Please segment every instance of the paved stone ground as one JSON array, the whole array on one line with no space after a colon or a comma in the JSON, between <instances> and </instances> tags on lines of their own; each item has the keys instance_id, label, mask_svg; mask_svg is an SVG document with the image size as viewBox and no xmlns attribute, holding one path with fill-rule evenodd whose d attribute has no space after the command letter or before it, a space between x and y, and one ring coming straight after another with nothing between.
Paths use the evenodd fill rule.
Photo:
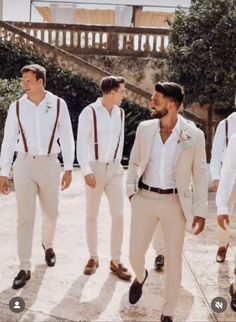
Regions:
<instances>
[{"instance_id":1,"label":"paved stone ground","mask_svg":"<svg viewBox=\"0 0 236 322\"><path fill-rule=\"evenodd\" d=\"M143 289L143 296L137 305L131 306L128 301L128 291L130 283L122 281L109 272L109 244L110 220L106 197L102 199L99 221L99 240L100 266L95 275L89 277L83 274L83 268L87 260L87 251L85 239L85 209L83 180L79 171L75 170L74 175L74 180L70 189L60 194L60 215L55 243L55 248L57 255L57 265L53 268L46 267L40 241L41 220L39 211L36 219L32 260L32 278L23 289L16 291L11 288L12 281L17 271L16 238L16 205L14 191L8 196L0 196L0 216L1 220L0 233L0 272L1 276L0 291L0 321L6 322L15 321L39 322L80 321L130 321L144 322L159 321L163 299L163 283L165 273L157 273L153 268L154 251L151 246L146 257L146 266L149 271L149 277ZM233 271L233 255L236 250L236 239L232 240L226 263L220 264L215 263L215 255L217 247L217 228L215 218L214 193L209 193L209 218L205 232L199 237L186 233L185 246L183 260L183 278L180 298L175 318L176 322L194 322L217 321L231 322L236 321L236 313L230 309L228 290ZM123 258L125 263L128 263L128 246L130 215L129 201L125 198L125 228L123 248L124 254ZM218 314L212 312L210 304L215 296L222 296L228 301L228 308L224 313ZM15 296L20 296L26 301L26 309L21 313L12 313L8 307L9 300ZM236 226L234 221L231 235L236 236Z\"/></svg>"}]
</instances>

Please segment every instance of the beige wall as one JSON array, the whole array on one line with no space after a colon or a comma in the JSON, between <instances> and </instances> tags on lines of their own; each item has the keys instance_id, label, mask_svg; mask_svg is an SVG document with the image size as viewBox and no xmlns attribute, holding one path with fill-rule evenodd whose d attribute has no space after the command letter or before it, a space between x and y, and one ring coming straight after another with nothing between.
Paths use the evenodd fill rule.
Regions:
<instances>
[{"instance_id":1,"label":"beige wall","mask_svg":"<svg viewBox=\"0 0 236 322\"><path fill-rule=\"evenodd\" d=\"M3 0L0 0L0 20L3 20Z\"/></svg>"},{"instance_id":2,"label":"beige wall","mask_svg":"<svg viewBox=\"0 0 236 322\"><path fill-rule=\"evenodd\" d=\"M162 81L163 77L164 59L152 58L121 57L115 56L87 56L80 56L90 63L95 65L100 68L104 69L110 73L114 75L119 75L124 77L128 81L132 83L143 90L152 93L154 88L154 83L159 80Z\"/></svg>"}]
</instances>

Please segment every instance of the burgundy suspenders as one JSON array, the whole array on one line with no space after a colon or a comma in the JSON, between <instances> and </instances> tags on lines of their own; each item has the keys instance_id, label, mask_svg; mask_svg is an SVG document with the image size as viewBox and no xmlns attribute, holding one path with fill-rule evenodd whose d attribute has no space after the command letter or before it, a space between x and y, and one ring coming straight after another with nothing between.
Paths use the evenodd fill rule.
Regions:
<instances>
[{"instance_id":1,"label":"burgundy suspenders","mask_svg":"<svg viewBox=\"0 0 236 322\"><path fill-rule=\"evenodd\" d=\"M97 119L95 110L93 106L91 104L90 106L91 108L93 113L93 117L94 131L94 146L95 156L95 160L97 160L99 159L98 146L98 142L97 125ZM113 159L115 159L117 155L118 149L120 144L120 140L122 131L123 115L122 109L120 107L120 109L121 127L117 144Z\"/></svg>"},{"instance_id":2,"label":"burgundy suspenders","mask_svg":"<svg viewBox=\"0 0 236 322\"><path fill-rule=\"evenodd\" d=\"M120 142L121 135L122 131L123 115L122 109L120 107L120 113L121 123L121 127L118 140L117 146L115 151L114 158L112 159L116 159L117 154Z\"/></svg>"},{"instance_id":3,"label":"burgundy suspenders","mask_svg":"<svg viewBox=\"0 0 236 322\"><path fill-rule=\"evenodd\" d=\"M23 129L20 119L19 114L19 101L17 101L16 104L16 112L19 125L20 129L20 132L22 136L24 147L26 153L28 153L28 148L26 139Z\"/></svg>"},{"instance_id":4,"label":"burgundy suspenders","mask_svg":"<svg viewBox=\"0 0 236 322\"><path fill-rule=\"evenodd\" d=\"M56 129L58 122L59 115L60 111L60 100L61 99L57 98L57 111L56 118L52 134L49 145L48 150L48 155L50 155L54 139Z\"/></svg>"},{"instance_id":5,"label":"burgundy suspenders","mask_svg":"<svg viewBox=\"0 0 236 322\"><path fill-rule=\"evenodd\" d=\"M91 107L93 114L94 131L94 145L95 155L95 159L98 160L98 145L97 130L97 119L95 110L93 106L91 106Z\"/></svg>"},{"instance_id":6,"label":"burgundy suspenders","mask_svg":"<svg viewBox=\"0 0 236 322\"><path fill-rule=\"evenodd\" d=\"M226 119L225 122L225 140L226 148L228 145L228 140L229 142L228 135L228 119Z\"/></svg>"},{"instance_id":7,"label":"burgundy suspenders","mask_svg":"<svg viewBox=\"0 0 236 322\"><path fill-rule=\"evenodd\" d=\"M50 155L53 143L56 130L56 129L58 122L60 111L60 100L61 99L57 98L57 111L56 118L54 126L51 137L49 144L48 151L48 155ZM20 129L20 132L22 136L25 152L28 153L28 147L27 142L20 119L19 110L19 101L17 101L16 104L16 113Z\"/></svg>"}]
</instances>

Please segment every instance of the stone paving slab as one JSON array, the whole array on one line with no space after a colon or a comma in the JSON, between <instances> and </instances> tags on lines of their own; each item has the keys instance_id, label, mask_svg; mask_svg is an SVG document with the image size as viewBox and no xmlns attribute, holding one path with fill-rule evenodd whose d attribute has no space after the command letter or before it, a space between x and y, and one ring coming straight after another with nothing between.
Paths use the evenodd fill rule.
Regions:
<instances>
[{"instance_id":1,"label":"stone paving slab","mask_svg":"<svg viewBox=\"0 0 236 322\"><path fill-rule=\"evenodd\" d=\"M149 322L159 321L164 292L163 287L165 273L158 273L153 270L153 262L155 254L151 246L146 257L146 266L149 271L149 277L143 288L143 295L138 304L133 306L129 304L128 299L129 282L121 281L109 271L110 251L110 219L107 201L104 195L102 200L98 222L100 265L96 273L91 276L83 276L83 269L88 257L85 236L85 207L83 179L79 171L75 170L73 183L69 190L60 193L60 214L55 243L55 248L57 255L57 265L53 268L48 268L44 263L44 256L40 241L41 221L40 214L38 210L35 226L32 260L32 278L23 289L18 291L11 288L12 281L17 271L16 238L16 205L14 191L8 196L0 196L0 215L1 219L0 234L0 272L1 276L0 291L0 321L6 322L17 321L34 322L89 321L110 322L108 321ZM226 312L217 315L211 311L210 304L212 299L219 295L225 297L229 303L228 287L232 278L233 266L233 257L235 250L235 241L233 241L229 253L228 260L223 264L216 264L215 259L215 254L217 247L217 241L214 200L214 194L210 193L209 216L208 224L203 235L197 237L187 233L186 238L183 261L183 279L180 297L174 322L236 321L236 314L228 307ZM128 248L130 217L130 209L129 202L125 197L125 225L123 249L123 261L128 264ZM15 296L20 296L26 301L26 310L21 313L12 313L8 307L9 300ZM236 228L234 223L233 231L234 237Z\"/></svg>"}]
</instances>

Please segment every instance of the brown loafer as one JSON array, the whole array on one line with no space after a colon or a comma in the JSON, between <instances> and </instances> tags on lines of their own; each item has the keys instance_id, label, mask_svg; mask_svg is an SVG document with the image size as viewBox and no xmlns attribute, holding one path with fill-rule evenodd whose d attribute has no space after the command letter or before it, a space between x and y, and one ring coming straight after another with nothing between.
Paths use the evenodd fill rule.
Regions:
<instances>
[{"instance_id":1,"label":"brown loafer","mask_svg":"<svg viewBox=\"0 0 236 322\"><path fill-rule=\"evenodd\" d=\"M219 263L223 263L225 261L227 250L229 245L228 243L226 247L223 246L218 248L217 254L216 257L216 261Z\"/></svg>"},{"instance_id":2,"label":"brown loafer","mask_svg":"<svg viewBox=\"0 0 236 322\"><path fill-rule=\"evenodd\" d=\"M235 285L231 284L229 290L229 291L231 298L231 302L230 304L233 311L236 312L236 292L234 290L234 286Z\"/></svg>"},{"instance_id":3,"label":"brown loafer","mask_svg":"<svg viewBox=\"0 0 236 322\"><path fill-rule=\"evenodd\" d=\"M24 287L25 283L26 285L27 279L28 281L31 277L31 272L28 270L29 271L21 270L20 271L16 277L15 277L12 288L14 289L18 289Z\"/></svg>"},{"instance_id":4,"label":"brown loafer","mask_svg":"<svg viewBox=\"0 0 236 322\"><path fill-rule=\"evenodd\" d=\"M54 248L50 248L46 249L43 243L42 246L45 252L45 261L47 265L47 266L51 267L55 266L56 260L56 255L53 249Z\"/></svg>"},{"instance_id":5,"label":"brown loafer","mask_svg":"<svg viewBox=\"0 0 236 322\"><path fill-rule=\"evenodd\" d=\"M87 263L84 269L84 274L89 275L91 275L95 273L97 268L98 268L99 264L98 259L96 259L90 258Z\"/></svg>"},{"instance_id":6,"label":"brown loafer","mask_svg":"<svg viewBox=\"0 0 236 322\"><path fill-rule=\"evenodd\" d=\"M110 265L110 270L120 278L124 280L130 280L132 276L130 272L129 273L128 269L123 266L123 264L119 263L118 266L114 265L114 264L111 260Z\"/></svg>"}]
</instances>

